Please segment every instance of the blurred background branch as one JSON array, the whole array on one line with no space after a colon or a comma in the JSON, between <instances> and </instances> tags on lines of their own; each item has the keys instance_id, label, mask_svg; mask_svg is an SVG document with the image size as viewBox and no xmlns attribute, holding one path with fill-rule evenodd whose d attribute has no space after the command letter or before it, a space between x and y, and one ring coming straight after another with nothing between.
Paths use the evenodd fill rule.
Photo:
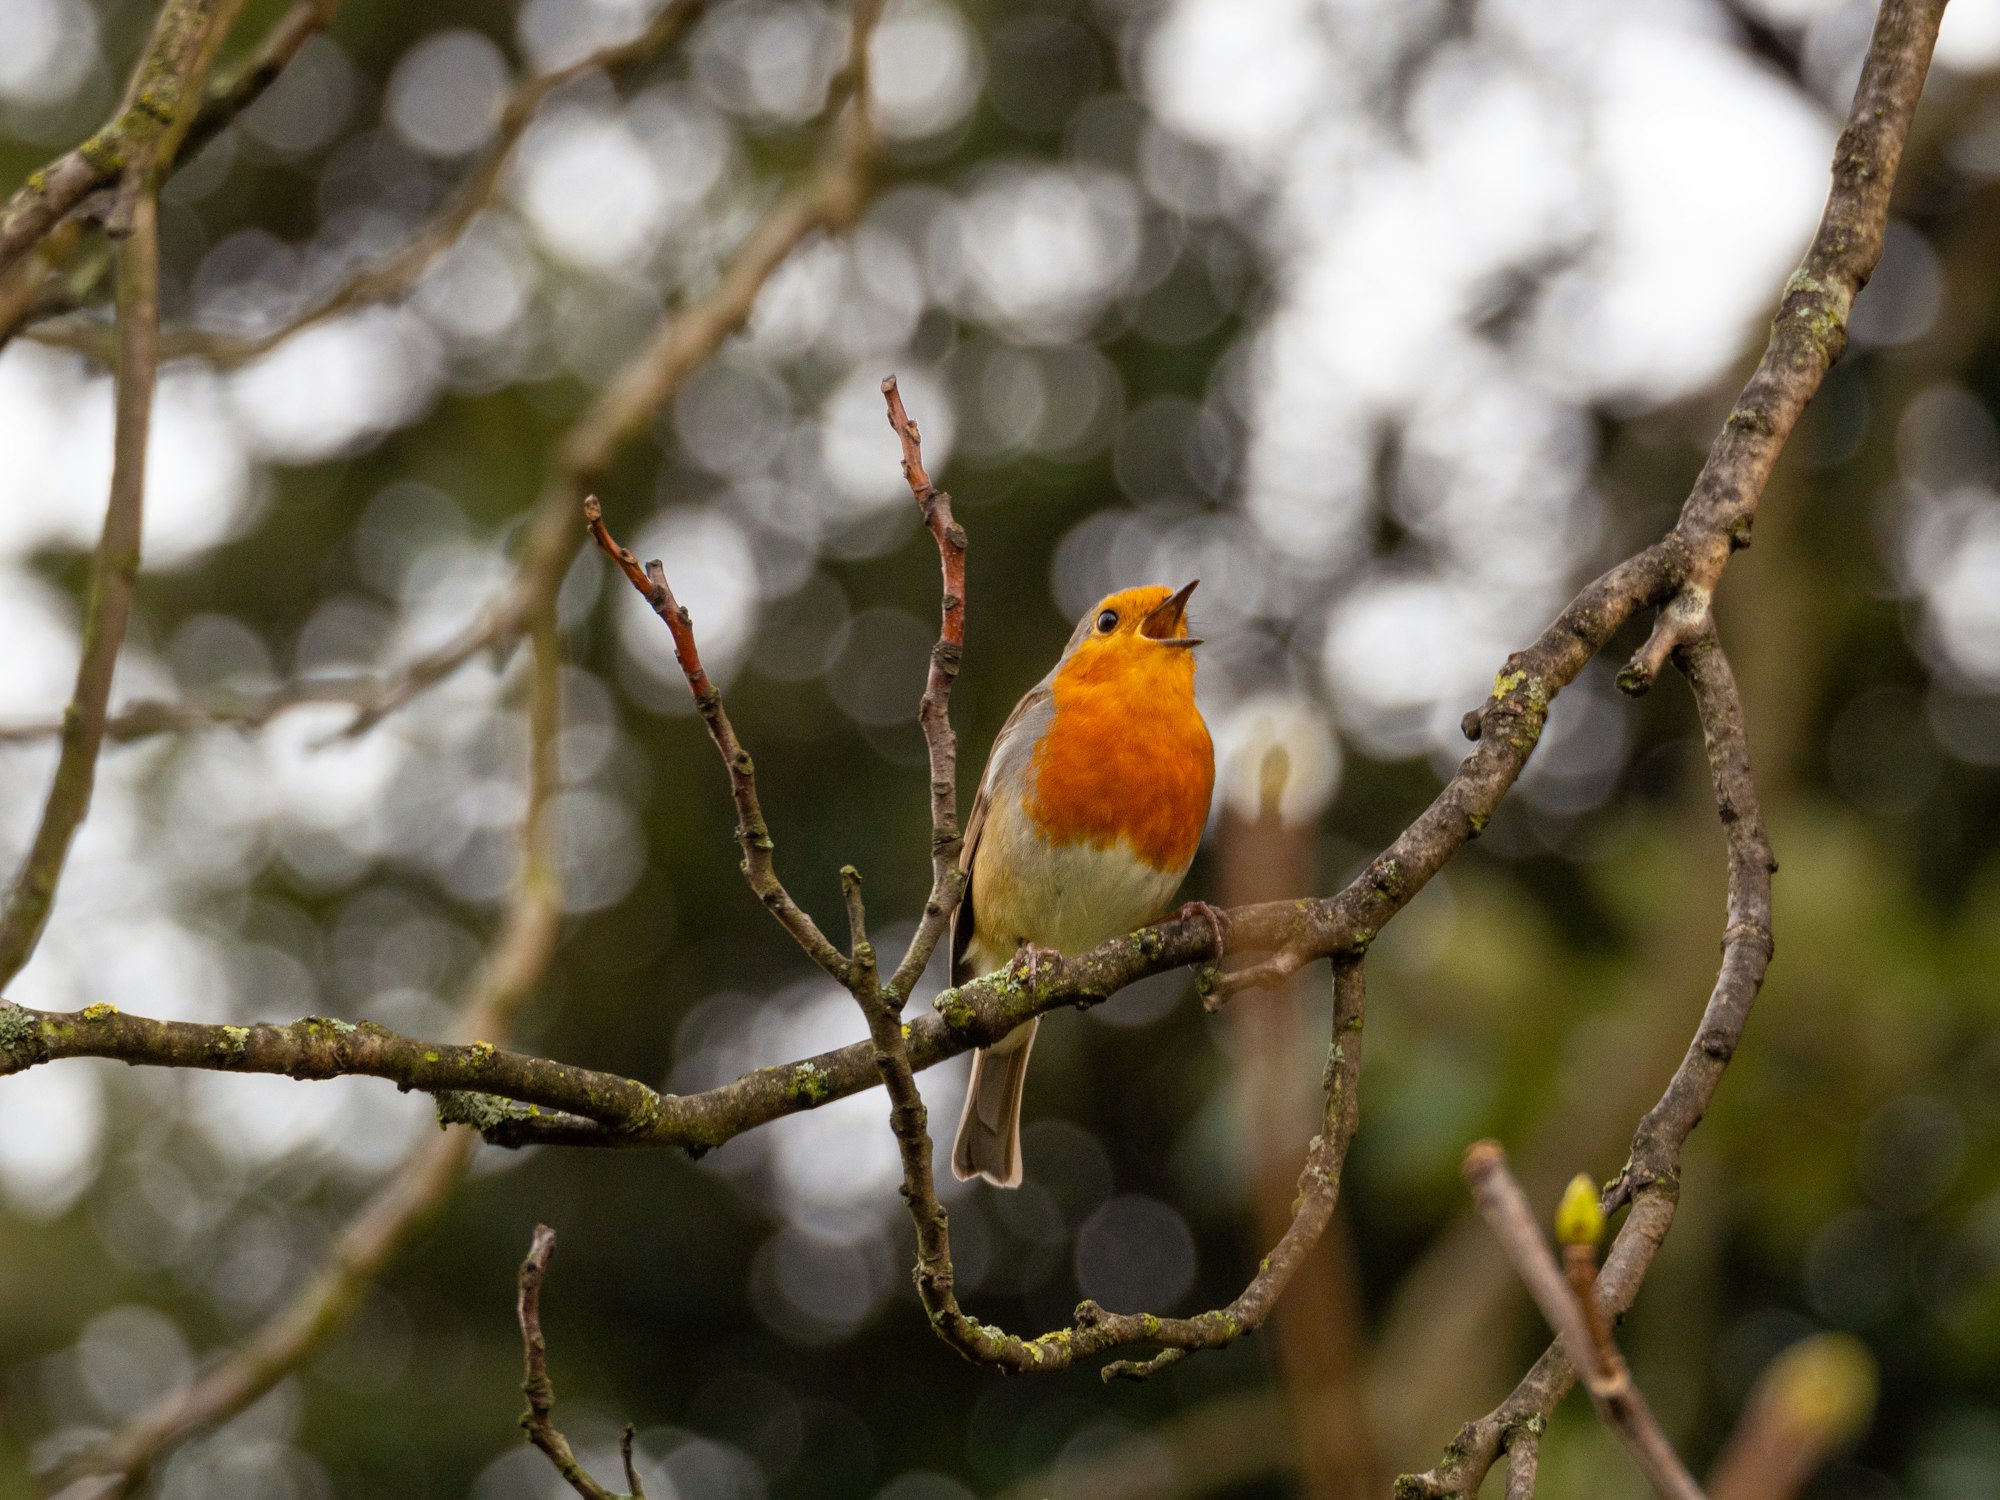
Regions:
<instances>
[{"instance_id":1,"label":"blurred background branch","mask_svg":"<svg viewBox=\"0 0 2000 1500\"><path fill-rule=\"evenodd\" d=\"M117 390L111 489L94 563L75 686L62 720L59 755L35 835L0 907L0 989L12 982L34 951L51 912L72 842L91 802L115 666L132 610L138 572L149 434L158 369L159 256L156 189L148 170L133 212L131 228L119 253Z\"/></svg>"},{"instance_id":2,"label":"blurred background branch","mask_svg":"<svg viewBox=\"0 0 2000 1500\"><path fill-rule=\"evenodd\" d=\"M363 1208L340 1230L320 1268L280 1308L191 1385L143 1408L97 1450L86 1453L63 1470L85 1492L129 1494L138 1490L159 1458L192 1434L233 1417L263 1396L322 1348L357 1310L369 1285L415 1234L434 1221L465 1175L477 1140L471 1131L453 1129L417 1142ZM526 709L531 745L526 808L521 831L522 865L489 953L471 978L457 1010L455 1034L490 1048L490 1037L505 1038L552 957L561 913L560 873L555 860L554 800L560 785L555 746L560 724L560 660L551 620L533 633L534 660Z\"/></svg>"}]
</instances>

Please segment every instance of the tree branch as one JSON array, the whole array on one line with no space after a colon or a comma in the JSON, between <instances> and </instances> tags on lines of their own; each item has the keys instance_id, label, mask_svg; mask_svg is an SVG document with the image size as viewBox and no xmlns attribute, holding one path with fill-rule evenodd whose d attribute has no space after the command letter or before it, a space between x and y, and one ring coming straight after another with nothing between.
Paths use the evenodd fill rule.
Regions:
<instances>
[{"instance_id":1,"label":"tree branch","mask_svg":"<svg viewBox=\"0 0 2000 1500\"><path fill-rule=\"evenodd\" d=\"M1833 156L1831 193L1804 261L1787 282L1763 357L1714 443L1669 541L1687 560L1685 574L1649 637L1617 679L1621 688L1636 696L1649 688L1675 648L1698 638L1709 620L1712 597L1732 550L1749 545L1755 506L1785 441L1822 380L1844 351L1852 303L1880 260L1887 214L1904 144L1921 94L1944 8L1944 0L1883 0L1852 106Z\"/></svg>"},{"instance_id":2,"label":"tree branch","mask_svg":"<svg viewBox=\"0 0 2000 1500\"><path fill-rule=\"evenodd\" d=\"M0 1002L0 1075L68 1056L105 1056L140 1064L284 1074L301 1079L367 1074L443 1095L446 1118L478 1124L493 1143L683 1148L698 1153L773 1119L861 1091L880 1081L869 1042L750 1072L732 1083L690 1096L664 1095L633 1079L503 1050L426 1042L375 1025L308 1018L289 1025L219 1026L151 1020L102 1004L72 1013L41 1012ZM1730 940L1704 1032L1643 1134L1657 1144L1638 1154L1619 1192L1656 1199L1664 1193L1660 1149L1714 1088L1702 1061L1739 1031L1769 952L1769 855L1747 774L1741 715L1725 662L1718 651L1690 653L1698 700L1710 700L1711 759L1729 790L1732 883ZM940 994L932 1012L909 1022L910 1064L916 1071L1000 1038L1027 1020L1061 1006L1094 1006L1137 979L1206 959L1213 942L1206 922L1177 919L1108 941L1086 954L1046 960L1032 994L1003 971ZM1381 859L1335 898L1239 906L1227 914L1238 949L1277 948L1307 938L1330 954L1355 952L1373 935L1351 912L1371 914L1391 899Z\"/></svg>"},{"instance_id":3,"label":"tree branch","mask_svg":"<svg viewBox=\"0 0 2000 1500\"><path fill-rule=\"evenodd\" d=\"M383 695L382 680L363 675L299 679L262 694L225 693L177 702L153 699L135 700L107 718L104 733L106 742L121 743L164 733L180 733L222 727L248 731L260 728L294 708L318 704L339 704L365 710ZM0 725L0 743L26 742L61 734L62 720L39 720Z\"/></svg>"},{"instance_id":4,"label":"tree branch","mask_svg":"<svg viewBox=\"0 0 2000 1500\"><path fill-rule=\"evenodd\" d=\"M1508 1465L1506 1479L1505 1500L1533 1500L1538 1471L1540 1434L1539 1428L1524 1428L1516 1433L1508 1447Z\"/></svg>"},{"instance_id":5,"label":"tree branch","mask_svg":"<svg viewBox=\"0 0 2000 1500\"><path fill-rule=\"evenodd\" d=\"M904 1175L902 1193L918 1237L915 1283L935 1332L967 1359L1018 1373L1064 1369L1106 1352L1145 1345L1159 1351L1146 1360L1116 1360L1102 1369L1103 1378L1143 1378L1182 1359L1192 1350L1224 1347L1262 1323L1330 1219L1337 1199L1342 1169L1357 1124L1361 1033L1365 1007L1365 979L1358 959L1335 963L1333 1034L1326 1074L1327 1098L1322 1132L1309 1143L1293 1220L1246 1287L1228 1306L1186 1318L1163 1318L1147 1313L1110 1313L1088 1299L1077 1306L1075 1325L1026 1340L964 1314L955 1294L947 1214L936 1196L926 1110L916 1085L898 1008L858 992L869 1021L875 1062L891 1100L891 1124L898 1141Z\"/></svg>"},{"instance_id":6,"label":"tree branch","mask_svg":"<svg viewBox=\"0 0 2000 1500\"><path fill-rule=\"evenodd\" d=\"M881 382L889 422L901 444L903 473L938 549L942 578L940 635L933 649L917 717L926 742L930 783L932 886L922 918L887 988L898 1010L917 984L948 927L970 875L959 866L963 845L957 818L957 740L949 716L949 702L963 658L965 638L965 533L952 516L951 497L935 487L923 463L920 431L905 410L893 373Z\"/></svg>"},{"instance_id":7,"label":"tree branch","mask_svg":"<svg viewBox=\"0 0 2000 1500\"><path fill-rule=\"evenodd\" d=\"M672 636L676 659L685 676L695 704L728 773L738 820L735 835L742 852L741 871L753 894L812 960L839 983L848 984L850 964L792 897L775 872L774 844L760 806L753 761L738 739L722 701L701 663L690 613L674 597L661 563L655 559L642 569L634 555L614 540L603 519L601 504L591 495L582 505L588 530L602 551L613 560L667 626Z\"/></svg>"},{"instance_id":8,"label":"tree branch","mask_svg":"<svg viewBox=\"0 0 2000 1500\"><path fill-rule=\"evenodd\" d=\"M447 1120L477 1124L495 1145L553 1144L684 1149L700 1154L744 1131L873 1087L880 1082L866 1041L750 1072L731 1083L689 1096L664 1095L635 1079L508 1050L410 1037L371 1022L309 1016L288 1024L221 1025L152 1019L101 1002L72 1013L40 1011L0 1000L0 1077L63 1058L96 1056L142 1065L286 1075L303 1081L362 1074L439 1095ZM942 993L931 1011L908 1022L912 1067L921 1070L998 1039L1033 1017L1061 1007L1090 1008L1137 980L1203 959L1212 952L1213 937L1207 922L1175 920L1109 941L1084 955L1043 961L1038 987L1032 994L1003 971ZM1298 917L1299 902L1272 902L1229 911L1233 939L1252 947L1286 941ZM1338 926L1330 939L1337 950L1344 945Z\"/></svg>"},{"instance_id":9,"label":"tree branch","mask_svg":"<svg viewBox=\"0 0 2000 1500\"><path fill-rule=\"evenodd\" d=\"M815 168L777 200L728 259L713 287L677 313L662 319L648 343L628 361L559 442L555 473L526 520L524 548L512 579L483 617L452 641L385 676L347 729L353 735L364 731L482 651L509 647L537 608L554 598L578 544L574 521L585 497L602 486L619 451L648 428L653 416L745 321L769 277L810 234L849 225L859 214L876 143L865 113L865 94L856 90L880 0L856 0L848 65L832 96L834 120Z\"/></svg>"},{"instance_id":10,"label":"tree branch","mask_svg":"<svg viewBox=\"0 0 2000 1500\"><path fill-rule=\"evenodd\" d=\"M1701 1490L1673 1450L1594 1307L1588 1307L1559 1266L1497 1141L1476 1141L1465 1154L1462 1172L1481 1212L1582 1378L1603 1422L1619 1437L1662 1500L1704 1500ZM1568 1247L1595 1260L1594 1241Z\"/></svg>"},{"instance_id":11,"label":"tree branch","mask_svg":"<svg viewBox=\"0 0 2000 1500\"><path fill-rule=\"evenodd\" d=\"M1052 966L1033 997L998 975L944 994L937 1009L880 1049L863 1043L681 1100L630 1081L492 1049L429 1047L378 1028L308 1021L291 1028L206 1028L137 1020L98 1006L70 1017L0 1008L1 1072L64 1054L324 1075L371 1071L425 1089L468 1088L531 1108L497 1107L485 1125L492 1138L630 1144L676 1144L699 1150L759 1122L866 1086L901 1049L912 1072L942 1056L995 1040L1029 1017L1062 1004L1095 1004L1131 980L1208 956L1213 944L1206 923L1179 921L1148 928ZM1357 959L1377 933L1489 818L1531 754L1553 697L1633 614L1699 587L1744 537L1770 464L1834 352L1848 304L1794 280L1759 374L1734 414L1674 532L1586 587L1528 649L1511 657L1467 727L1479 744L1429 807L1357 880L1332 898L1262 905L1232 913L1236 947L1299 956ZM1672 1216L1677 1156L1732 1052L1769 955L1769 861L1742 750L1741 717L1726 663L1704 636L1679 653L1697 693L1731 847L1731 916L1723 966L1696 1044L1640 1133L1631 1165L1607 1193L1607 1206L1633 1205L1598 1287L1607 1313L1628 1305ZM1860 211L1881 219L1872 182L1894 166L1937 20L1937 0L1889 0L1863 80L1871 128L1849 127L1858 164L1842 161L1834 195L1869 189ZM684 374L684 319L668 327L573 431L561 466L570 486L604 469L614 448ZM1407 1493L1461 1493L1473 1463L1482 1476L1510 1432L1527 1431L1574 1377L1553 1351L1498 1413L1475 1426L1454 1473L1406 1480ZM573 545L574 490L558 483L538 506L517 584L477 644L508 637L523 600L552 590ZM1842 238L1830 254L1840 277L1858 286L1875 252L1865 236ZM1101 1316L1051 1339L1066 1349L1114 1346ZM762 264L750 245L802 222L774 212L731 268ZM1054 1344L1028 1343L973 1325L973 1336L1040 1350L1019 1367L1047 1364ZM1227 1341L1212 1313L1206 1331L1186 1336L1185 1348ZM836 138L866 140L866 121L852 108ZM741 303L719 306L716 318L745 316L754 287ZM862 153L854 154L845 181L856 184ZM1358 985L1358 969L1344 961L1335 970ZM1145 1342L1183 1346L1144 1329ZM1852 218L1829 205L1829 224ZM815 196L825 222L834 211Z\"/></svg>"},{"instance_id":12,"label":"tree branch","mask_svg":"<svg viewBox=\"0 0 2000 1500\"><path fill-rule=\"evenodd\" d=\"M587 1500L625 1500L597 1483L578 1462L566 1438L552 1423L554 1391L547 1370L547 1350L540 1319L540 1291L555 1244L554 1230L537 1224L518 1278L517 1315L523 1338L525 1361L523 1391L529 1404L520 1421L531 1443L546 1455L570 1488ZM646 1500L632 1462L633 1428L624 1429L622 1448L631 1500Z\"/></svg>"},{"instance_id":13,"label":"tree branch","mask_svg":"<svg viewBox=\"0 0 2000 1500\"><path fill-rule=\"evenodd\" d=\"M1599 1205L1606 1216L1628 1203L1631 1210L1613 1244L1596 1285L1596 1305L1608 1325L1629 1309L1672 1222L1678 1198L1681 1148L1703 1115L1739 1042L1771 956L1771 875L1775 869L1752 778L1742 710L1733 675L1712 631L1674 655L1689 680L1702 724L1715 796L1728 847L1728 904L1722 963L1695 1037L1660 1100L1638 1125L1627 1166L1603 1192ZM1548 1416L1577 1377L1561 1346L1551 1346L1499 1407L1461 1430L1440 1466L1397 1480L1397 1500L1431 1500L1475 1494L1486 1473L1517 1431Z\"/></svg>"},{"instance_id":14,"label":"tree branch","mask_svg":"<svg viewBox=\"0 0 2000 1500\"><path fill-rule=\"evenodd\" d=\"M163 175L199 152L200 148L261 95L309 38L330 24L339 0L296 0L245 59L210 79L201 106L171 162L161 164ZM33 250L0 271L0 348L26 323L53 317L80 307L102 276L103 262L92 261L65 278L61 276L84 241L80 219L58 216L33 243ZM8 211L23 202L18 192Z\"/></svg>"},{"instance_id":15,"label":"tree branch","mask_svg":"<svg viewBox=\"0 0 2000 1500\"><path fill-rule=\"evenodd\" d=\"M89 810L112 680L132 608L139 565L147 450L158 360L159 270L157 200L149 184L134 207L133 230L118 252L118 349L113 467L110 491L87 603L76 683L62 723L58 763L35 837L0 910L0 990L13 980L37 946L48 919L73 837Z\"/></svg>"},{"instance_id":16,"label":"tree branch","mask_svg":"<svg viewBox=\"0 0 2000 1500\"><path fill-rule=\"evenodd\" d=\"M0 1075L68 1056L103 1056L143 1064L282 1074L303 1079L366 1073L427 1091L468 1091L473 1099L451 1099L447 1117L477 1123L495 1143L665 1147L702 1151L770 1120L861 1091L880 1080L867 1041L749 1073L729 1084L690 1096L661 1095L637 1080L499 1049L426 1042L375 1025L308 1018L289 1025L220 1026L146 1019L103 1004L72 1013L41 1012L0 1002ZM1702 1060L1739 1030L1769 951L1769 857L1747 772L1741 715L1725 660L1717 652L1691 654L1698 698L1724 698L1727 710L1711 708L1711 759L1731 790L1731 937L1703 1033L1650 1122L1672 1104L1648 1138L1668 1145L1675 1122L1700 1108L1713 1085ZM1140 978L1201 960L1212 950L1206 922L1175 919L1110 941L1083 955L1046 960L1033 994L1002 971L940 994L932 1013L911 1020L907 1040L912 1067L919 1070L1000 1038L1030 1018L1062 1006L1093 1006ZM1333 954L1361 947L1366 939L1344 914L1356 904L1385 899L1375 877L1366 872L1345 891L1326 901L1262 903L1228 912L1232 935L1239 948L1276 947L1294 940L1302 921L1324 921L1317 939ZM1634 1175L1619 1188L1639 1196L1663 1193L1656 1146L1634 1156Z\"/></svg>"},{"instance_id":17,"label":"tree branch","mask_svg":"<svg viewBox=\"0 0 2000 1500\"><path fill-rule=\"evenodd\" d=\"M435 1218L463 1178L476 1138L464 1132L430 1137L414 1150L333 1242L321 1267L292 1298L217 1364L205 1370L192 1385L162 1398L96 1447L63 1464L52 1490L86 1476L107 1476L111 1482L98 1494L128 1496L139 1492L160 1457L198 1431L213 1426L251 1405L316 1352L359 1306L363 1294L398 1250Z\"/></svg>"},{"instance_id":18,"label":"tree branch","mask_svg":"<svg viewBox=\"0 0 2000 1500\"><path fill-rule=\"evenodd\" d=\"M780 264L813 233L850 225L861 209L876 143L854 83L864 68L867 42L880 7L877 0L860 0L855 9L849 61L833 93L834 123L812 172L780 196L725 263L715 285L681 310L662 319L650 340L621 370L558 442L554 472L526 521L524 550L507 585L475 622L442 646L378 675L288 684L261 696L184 704L136 703L111 722L113 738L126 739L223 723L254 729L300 703L352 702L357 710L344 733L362 734L486 650L504 651L517 641L535 612L553 600L576 549L574 518L586 495L602 485L619 451L647 429L652 417L747 319L764 285ZM53 724L0 725L0 741L29 739L55 732Z\"/></svg>"},{"instance_id":19,"label":"tree branch","mask_svg":"<svg viewBox=\"0 0 2000 1500\"><path fill-rule=\"evenodd\" d=\"M133 209L142 190L149 186L157 165L170 164L194 113L189 101L198 100L215 50L240 8L241 0L165 0L115 116L89 139L31 174L0 210L0 272L6 271L90 193L116 182L121 188L110 226L118 236L131 231Z\"/></svg>"},{"instance_id":20,"label":"tree branch","mask_svg":"<svg viewBox=\"0 0 2000 1500\"><path fill-rule=\"evenodd\" d=\"M1709 1475L1712 1500L1793 1500L1824 1462L1842 1446L1860 1435L1874 1406L1880 1380L1876 1364L1866 1345L1850 1334L1826 1333L1808 1336L1783 1352L1759 1377L1744 1413Z\"/></svg>"},{"instance_id":21,"label":"tree branch","mask_svg":"<svg viewBox=\"0 0 2000 1500\"><path fill-rule=\"evenodd\" d=\"M285 69L308 40L331 25L341 0L295 0L249 53L211 78L200 108L181 147L182 154L197 151L258 99Z\"/></svg>"}]
</instances>

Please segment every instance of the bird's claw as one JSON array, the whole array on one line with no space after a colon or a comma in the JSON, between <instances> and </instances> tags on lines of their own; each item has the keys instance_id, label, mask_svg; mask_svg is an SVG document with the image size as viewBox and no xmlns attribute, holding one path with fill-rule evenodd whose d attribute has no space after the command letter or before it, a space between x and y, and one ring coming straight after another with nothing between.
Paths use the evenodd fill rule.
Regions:
<instances>
[{"instance_id":1,"label":"bird's claw","mask_svg":"<svg viewBox=\"0 0 2000 1500\"><path fill-rule=\"evenodd\" d=\"M1010 976L1017 982L1024 983L1031 995L1038 993L1040 963L1044 955L1056 956L1055 951L1030 942L1022 942L1009 966Z\"/></svg>"},{"instance_id":2,"label":"bird's claw","mask_svg":"<svg viewBox=\"0 0 2000 1500\"><path fill-rule=\"evenodd\" d=\"M1214 938L1214 959L1219 960L1225 955L1229 918L1227 913L1205 901L1196 900L1183 904L1176 914L1176 919L1183 920L1199 917L1210 925Z\"/></svg>"}]
</instances>

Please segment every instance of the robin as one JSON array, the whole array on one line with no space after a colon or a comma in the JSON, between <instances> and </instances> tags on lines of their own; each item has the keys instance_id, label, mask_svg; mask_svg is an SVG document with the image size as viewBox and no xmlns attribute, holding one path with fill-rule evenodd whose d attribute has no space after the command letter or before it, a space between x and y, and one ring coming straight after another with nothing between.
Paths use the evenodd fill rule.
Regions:
<instances>
[{"instance_id":1,"label":"robin","mask_svg":"<svg viewBox=\"0 0 2000 1500\"><path fill-rule=\"evenodd\" d=\"M1032 986L1041 952L1078 953L1162 916L1193 859L1207 819L1214 779L1213 745L1194 698L1196 638L1186 634L1186 607L1195 582L1175 591L1154 585L1107 596L1080 620L1057 664L1017 705L994 742L966 827L961 865L971 876L953 922L952 983L1012 966ZM976 1054L953 1152L954 1175L1014 1188L1022 1181L1019 1130L1024 1083L1038 1017ZM1220 948L1222 919L1207 903L1190 903L1214 924Z\"/></svg>"}]
</instances>

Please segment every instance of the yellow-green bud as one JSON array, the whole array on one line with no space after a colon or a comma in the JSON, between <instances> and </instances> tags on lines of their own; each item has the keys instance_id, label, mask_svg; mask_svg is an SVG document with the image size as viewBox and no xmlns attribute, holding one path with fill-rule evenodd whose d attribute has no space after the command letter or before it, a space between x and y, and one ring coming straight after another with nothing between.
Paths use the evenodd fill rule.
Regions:
<instances>
[{"instance_id":1,"label":"yellow-green bud","mask_svg":"<svg viewBox=\"0 0 2000 1500\"><path fill-rule=\"evenodd\" d=\"M1761 1381L1787 1421L1830 1446L1852 1439L1864 1427L1875 1403L1878 1384L1877 1365L1862 1341L1846 1334L1828 1333L1802 1339L1774 1360Z\"/></svg>"},{"instance_id":2,"label":"yellow-green bud","mask_svg":"<svg viewBox=\"0 0 2000 1500\"><path fill-rule=\"evenodd\" d=\"M1598 1190L1590 1176L1579 1173L1568 1185L1557 1209L1555 1227L1558 1241L1565 1245L1597 1245L1604 1231L1604 1217L1599 1205Z\"/></svg>"}]
</instances>

